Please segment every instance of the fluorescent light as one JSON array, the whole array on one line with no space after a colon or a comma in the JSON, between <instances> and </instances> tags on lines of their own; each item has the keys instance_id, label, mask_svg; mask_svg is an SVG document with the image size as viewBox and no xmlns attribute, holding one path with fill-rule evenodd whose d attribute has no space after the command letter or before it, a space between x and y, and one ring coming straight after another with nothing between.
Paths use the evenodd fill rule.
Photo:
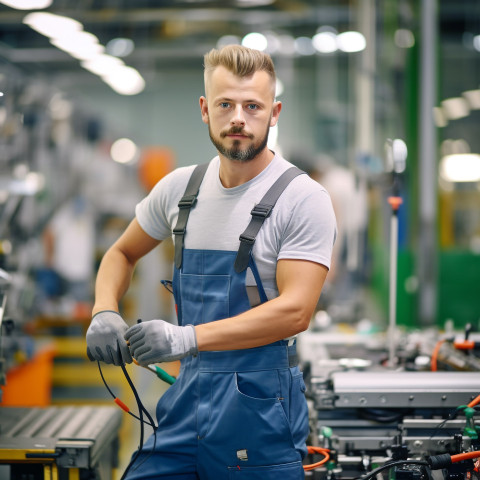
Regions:
<instances>
[{"instance_id":1,"label":"fluorescent light","mask_svg":"<svg viewBox=\"0 0 480 480\"><path fill-rule=\"evenodd\" d=\"M102 79L114 90L121 95L136 95L145 89L145 82L143 78L136 69L122 65L115 68L106 75L102 75Z\"/></svg>"},{"instance_id":2,"label":"fluorescent light","mask_svg":"<svg viewBox=\"0 0 480 480\"><path fill-rule=\"evenodd\" d=\"M406 144L402 139L394 139L392 143L393 168L396 173L401 173L405 171L406 167L406 162L408 151Z\"/></svg>"},{"instance_id":3,"label":"fluorescent light","mask_svg":"<svg viewBox=\"0 0 480 480\"><path fill-rule=\"evenodd\" d=\"M312 41L314 47L318 52L323 53L331 53L335 52L338 48L337 43L337 35L330 31L321 31L313 36Z\"/></svg>"},{"instance_id":4,"label":"fluorescent light","mask_svg":"<svg viewBox=\"0 0 480 480\"><path fill-rule=\"evenodd\" d=\"M445 100L441 102L442 108L447 118L451 120L454 120L465 117L469 115L470 111L467 101L463 98L459 97L454 97Z\"/></svg>"},{"instance_id":5,"label":"fluorescent light","mask_svg":"<svg viewBox=\"0 0 480 480\"><path fill-rule=\"evenodd\" d=\"M123 61L117 58L110 55L100 54L90 60L81 62L82 67L97 75L102 76L110 74L112 70L124 65Z\"/></svg>"},{"instance_id":6,"label":"fluorescent light","mask_svg":"<svg viewBox=\"0 0 480 480\"><path fill-rule=\"evenodd\" d=\"M125 57L132 53L135 47L134 43L131 39L127 38L115 38L111 40L106 44L106 50L108 54L118 57Z\"/></svg>"},{"instance_id":7,"label":"fluorescent light","mask_svg":"<svg viewBox=\"0 0 480 480\"><path fill-rule=\"evenodd\" d=\"M337 42L338 48L342 51L350 53L362 51L366 48L366 40L364 36L360 32L352 31L348 31L337 35Z\"/></svg>"},{"instance_id":8,"label":"fluorescent light","mask_svg":"<svg viewBox=\"0 0 480 480\"><path fill-rule=\"evenodd\" d=\"M434 107L433 110L433 114L435 125L440 128L445 127L448 123L448 119L447 119L443 109L440 107Z\"/></svg>"},{"instance_id":9,"label":"fluorescent light","mask_svg":"<svg viewBox=\"0 0 480 480\"><path fill-rule=\"evenodd\" d=\"M474 89L476 90L470 90L462 92L463 98L464 96L467 101L469 106L471 110L476 110L480 109L480 89Z\"/></svg>"},{"instance_id":10,"label":"fluorescent light","mask_svg":"<svg viewBox=\"0 0 480 480\"><path fill-rule=\"evenodd\" d=\"M475 35L473 39L473 43L474 49L480 52L480 35Z\"/></svg>"},{"instance_id":11,"label":"fluorescent light","mask_svg":"<svg viewBox=\"0 0 480 480\"><path fill-rule=\"evenodd\" d=\"M105 48L99 44L98 39L96 36L88 32L83 31L79 31L67 36L51 40L51 44L68 53L79 60L89 60L102 54Z\"/></svg>"},{"instance_id":12,"label":"fluorescent light","mask_svg":"<svg viewBox=\"0 0 480 480\"><path fill-rule=\"evenodd\" d=\"M316 50L314 46L313 47L312 39L308 37L299 37L295 39L295 49L299 54L303 56L307 56L315 54Z\"/></svg>"},{"instance_id":13,"label":"fluorescent light","mask_svg":"<svg viewBox=\"0 0 480 480\"><path fill-rule=\"evenodd\" d=\"M110 152L111 156L113 160L119 163L126 164L132 162L136 157L138 149L135 143L131 140L127 138L120 138L113 143Z\"/></svg>"},{"instance_id":14,"label":"fluorescent light","mask_svg":"<svg viewBox=\"0 0 480 480\"><path fill-rule=\"evenodd\" d=\"M70 35L76 32L83 30L83 25L79 22L71 18L44 12L34 12L25 16L23 22L38 32L53 39Z\"/></svg>"},{"instance_id":15,"label":"fluorescent light","mask_svg":"<svg viewBox=\"0 0 480 480\"><path fill-rule=\"evenodd\" d=\"M268 44L267 38L262 34L257 32L253 32L244 36L242 40L242 45L249 48L255 49L261 51L266 51Z\"/></svg>"},{"instance_id":16,"label":"fluorescent light","mask_svg":"<svg viewBox=\"0 0 480 480\"><path fill-rule=\"evenodd\" d=\"M47 8L52 5L52 0L0 0L0 4L1 3L15 9L24 10L37 10Z\"/></svg>"},{"instance_id":17,"label":"fluorescent light","mask_svg":"<svg viewBox=\"0 0 480 480\"><path fill-rule=\"evenodd\" d=\"M464 154L454 154L445 156L441 159L440 166L440 174L443 179L452 182L476 182L480 181L480 154L462 153Z\"/></svg>"}]
</instances>

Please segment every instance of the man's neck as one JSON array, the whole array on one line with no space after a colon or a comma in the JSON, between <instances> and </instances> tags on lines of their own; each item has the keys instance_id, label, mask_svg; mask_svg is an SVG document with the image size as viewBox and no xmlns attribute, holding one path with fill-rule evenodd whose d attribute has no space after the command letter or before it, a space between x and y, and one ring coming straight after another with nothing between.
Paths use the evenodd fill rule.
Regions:
<instances>
[{"instance_id":1,"label":"man's neck","mask_svg":"<svg viewBox=\"0 0 480 480\"><path fill-rule=\"evenodd\" d=\"M275 155L272 151L266 149L253 159L245 162L237 161L233 161L219 154L220 162L220 169L219 174L222 185L226 188L232 188L244 184L262 172L270 163L273 159Z\"/></svg>"}]
</instances>

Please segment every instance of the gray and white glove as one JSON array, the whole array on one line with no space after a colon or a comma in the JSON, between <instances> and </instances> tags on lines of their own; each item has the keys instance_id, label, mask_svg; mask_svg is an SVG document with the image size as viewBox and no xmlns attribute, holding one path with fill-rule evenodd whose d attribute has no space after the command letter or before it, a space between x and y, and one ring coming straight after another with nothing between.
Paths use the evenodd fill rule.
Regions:
<instances>
[{"instance_id":1,"label":"gray and white glove","mask_svg":"<svg viewBox=\"0 0 480 480\"><path fill-rule=\"evenodd\" d=\"M128 330L128 326L118 312L106 310L99 312L93 316L91 323L86 333L87 349L87 355L91 361L101 361L108 364L113 364L117 366L127 363L132 363L133 360L126 342L124 338L124 333Z\"/></svg>"},{"instance_id":2,"label":"gray and white glove","mask_svg":"<svg viewBox=\"0 0 480 480\"><path fill-rule=\"evenodd\" d=\"M136 324L129 328L125 334L125 339L129 342L131 355L136 359L139 364L146 365L154 363L168 362L181 359L190 355L196 355L198 351L195 329L193 325L179 326L174 325L162 320L152 320Z\"/></svg>"}]
</instances>

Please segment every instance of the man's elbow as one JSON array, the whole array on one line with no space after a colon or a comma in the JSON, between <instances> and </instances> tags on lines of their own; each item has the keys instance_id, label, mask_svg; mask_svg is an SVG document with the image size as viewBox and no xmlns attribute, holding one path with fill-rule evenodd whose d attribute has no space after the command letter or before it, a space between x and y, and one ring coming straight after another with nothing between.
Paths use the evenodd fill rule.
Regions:
<instances>
[{"instance_id":1,"label":"man's elbow","mask_svg":"<svg viewBox=\"0 0 480 480\"><path fill-rule=\"evenodd\" d=\"M314 310L310 308L305 308L305 306L297 305L293 313L292 318L292 322L295 330L295 334L300 333L307 330L309 327Z\"/></svg>"}]
</instances>

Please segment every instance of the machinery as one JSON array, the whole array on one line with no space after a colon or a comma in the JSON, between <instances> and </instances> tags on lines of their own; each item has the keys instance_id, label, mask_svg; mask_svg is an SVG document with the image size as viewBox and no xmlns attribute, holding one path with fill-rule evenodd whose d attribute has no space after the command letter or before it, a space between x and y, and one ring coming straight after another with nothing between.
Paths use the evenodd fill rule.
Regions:
<instances>
[{"instance_id":1,"label":"machinery","mask_svg":"<svg viewBox=\"0 0 480 480\"><path fill-rule=\"evenodd\" d=\"M434 350L434 359L442 359L436 366L437 371L426 370L426 356L398 351L401 362L392 368L386 361L386 349L369 348L359 341L346 348L359 358L335 358L336 346L329 342L329 334L308 333L299 348L304 362L311 417L311 434L310 443L328 453L329 459L320 467L306 473L307 478L367 479L390 472L389 477L408 480L433 478L440 480L478 479L480 462L480 424L477 407L480 402L480 370L475 370L476 353L451 352L445 348L440 356L441 345L454 345L453 341L439 341ZM312 358L310 353L321 350L327 358ZM456 354L456 369L449 365ZM461 356L472 357L460 364ZM339 345L338 353L345 353ZM344 337L344 350L348 337ZM313 454L311 461L317 460Z\"/></svg>"},{"instance_id":2,"label":"machinery","mask_svg":"<svg viewBox=\"0 0 480 480\"><path fill-rule=\"evenodd\" d=\"M42 479L77 480L83 478L108 480L113 478L113 470L118 464L118 432L122 415L120 410L114 407L96 406L85 406L81 407L63 407L29 408L4 407L0 409L0 478L21 480L34 479Z\"/></svg>"}]
</instances>

